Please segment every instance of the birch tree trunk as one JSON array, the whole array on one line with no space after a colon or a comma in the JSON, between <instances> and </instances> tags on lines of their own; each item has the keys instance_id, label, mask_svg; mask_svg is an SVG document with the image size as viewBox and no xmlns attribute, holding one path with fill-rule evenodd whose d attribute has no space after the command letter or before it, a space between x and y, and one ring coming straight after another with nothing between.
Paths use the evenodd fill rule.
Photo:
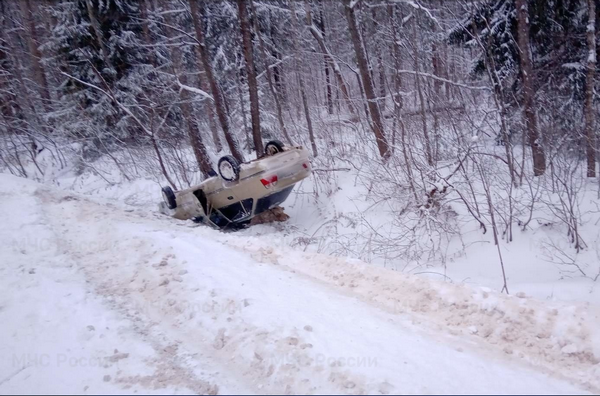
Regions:
<instances>
[{"instance_id":1,"label":"birch tree trunk","mask_svg":"<svg viewBox=\"0 0 600 396\"><path fill-rule=\"evenodd\" d=\"M588 47L587 70L586 81L585 104L584 112L585 120L585 132L587 140L586 156L587 158L587 176L592 178L596 176L596 133L594 128L595 120L595 115L593 107L596 61L596 39L595 18L596 20L595 0L588 0L588 8L587 43Z\"/></svg>"},{"instance_id":2,"label":"birch tree trunk","mask_svg":"<svg viewBox=\"0 0 600 396\"><path fill-rule=\"evenodd\" d=\"M523 95L524 115L528 138L532 151L534 175L539 176L543 175L546 169L546 163L544 150L541 144L541 137L539 132L532 80L533 72L532 59L529 44L529 16L527 4L527 0L516 0L518 31L518 39L523 87Z\"/></svg>"},{"instance_id":3,"label":"birch tree trunk","mask_svg":"<svg viewBox=\"0 0 600 396\"><path fill-rule=\"evenodd\" d=\"M251 36L246 5L244 0L237 0L242 38L243 42L243 51L245 60L249 91L251 112L252 135L257 157L261 157L264 153L264 149L260 127L260 114L258 92L258 87L254 62Z\"/></svg>"},{"instance_id":4,"label":"birch tree trunk","mask_svg":"<svg viewBox=\"0 0 600 396\"><path fill-rule=\"evenodd\" d=\"M371 124L376 140L380 155L383 159L387 159L390 155L388 142L386 138L382 119L376 96L374 92L374 88L364 47L357 24L355 13L351 0L344 0L345 10L346 17L350 34L357 60L363 84L363 87L367 101L369 112L372 123Z\"/></svg>"}]
</instances>

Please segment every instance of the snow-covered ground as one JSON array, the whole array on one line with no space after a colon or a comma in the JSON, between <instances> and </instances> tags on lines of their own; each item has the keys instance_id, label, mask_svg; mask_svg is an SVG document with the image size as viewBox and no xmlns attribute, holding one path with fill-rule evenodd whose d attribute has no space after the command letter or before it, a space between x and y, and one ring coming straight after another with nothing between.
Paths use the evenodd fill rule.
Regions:
<instances>
[{"instance_id":1,"label":"snow-covered ground","mask_svg":"<svg viewBox=\"0 0 600 396\"><path fill-rule=\"evenodd\" d=\"M277 226L263 226L239 233L225 233L160 216L144 205L134 206L121 202L143 196L148 183L126 197L113 195L116 200L79 194L7 175L0 175L1 254L0 259L0 393L348 393L600 393L600 309L592 302L539 300L514 291L509 297L485 287L445 282L402 273L356 260L305 251L281 242L293 229L284 225L279 239L274 237Z\"/></svg>"},{"instance_id":2,"label":"snow-covered ground","mask_svg":"<svg viewBox=\"0 0 600 396\"><path fill-rule=\"evenodd\" d=\"M449 203L450 208L457 211L461 219L460 234L454 234L441 248L445 256L443 261L436 257L428 258L425 253L418 263L400 258L387 257L381 251L389 248L375 245L375 239L398 233L395 217L403 207L402 199L396 196L389 200L369 199L368 187L358 172L346 160L337 160L329 165L321 158L313 164L317 170L325 168L340 169L335 172L317 172L297 186L283 206L290 219L285 223L258 225L242 231L236 234L268 240L274 246L294 246L297 250L356 258L375 265L436 280L487 287L499 291L504 283L492 231L484 234L460 202ZM581 207L591 209L582 219L581 231L588 246L577 254L568 240L566 228L552 214L539 210L524 232L515 224L513 241L500 243L510 294L524 293L542 300L584 302L600 305L600 210L598 206L598 187L595 182L583 180L588 184L579 199ZM67 190L105 199L117 203L125 203L141 210L154 212L161 199L160 187L167 182L150 175L128 181L124 180L110 159L103 157L94 163L95 170L103 173L101 177L88 170L77 176L69 168L61 173L46 171L45 182ZM578 269L562 261L573 257L588 277L582 276ZM551 244L570 257L555 257L557 251L548 248ZM525 221L528 213L518 218ZM392 239L387 244L392 245L397 242ZM427 239L428 235L422 235L420 240ZM529 198L516 196L516 200Z\"/></svg>"}]
</instances>

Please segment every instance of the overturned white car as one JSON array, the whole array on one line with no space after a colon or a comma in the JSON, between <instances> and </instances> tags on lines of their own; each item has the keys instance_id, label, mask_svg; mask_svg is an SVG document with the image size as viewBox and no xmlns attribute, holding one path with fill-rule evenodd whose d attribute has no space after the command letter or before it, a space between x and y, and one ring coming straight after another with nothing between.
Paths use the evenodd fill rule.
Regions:
<instances>
[{"instance_id":1,"label":"overturned white car","mask_svg":"<svg viewBox=\"0 0 600 396\"><path fill-rule=\"evenodd\" d=\"M171 187L163 187L162 192L164 201L160 205L160 211L178 219L190 219L220 228L232 227L236 228L248 224L253 217L284 202L290 194L295 184L310 175L311 167L308 157L308 151L301 146L292 147L284 146L280 141L274 140L265 145L265 156L249 162L240 164L234 157L228 155L221 158L218 164L219 176L210 177L198 185L179 191L173 191Z\"/></svg>"}]
</instances>

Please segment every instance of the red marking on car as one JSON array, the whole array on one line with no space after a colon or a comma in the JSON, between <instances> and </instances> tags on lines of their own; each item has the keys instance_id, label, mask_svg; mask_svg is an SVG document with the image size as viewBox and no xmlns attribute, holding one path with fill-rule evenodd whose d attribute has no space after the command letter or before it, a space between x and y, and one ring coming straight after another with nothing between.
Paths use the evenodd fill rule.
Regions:
<instances>
[{"instance_id":1,"label":"red marking on car","mask_svg":"<svg viewBox=\"0 0 600 396\"><path fill-rule=\"evenodd\" d=\"M269 188L272 186L276 185L277 181L278 181L278 177L277 175L273 175L273 176L268 177L260 180L264 187L268 189Z\"/></svg>"}]
</instances>

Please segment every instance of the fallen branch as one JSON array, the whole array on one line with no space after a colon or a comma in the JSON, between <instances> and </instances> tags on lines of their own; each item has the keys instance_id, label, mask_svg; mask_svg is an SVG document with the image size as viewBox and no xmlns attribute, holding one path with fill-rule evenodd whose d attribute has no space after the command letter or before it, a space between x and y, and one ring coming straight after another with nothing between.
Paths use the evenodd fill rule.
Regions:
<instances>
[{"instance_id":1,"label":"fallen branch","mask_svg":"<svg viewBox=\"0 0 600 396\"><path fill-rule=\"evenodd\" d=\"M331 169L312 169L313 172L328 172L345 171L349 171L352 169L348 168L335 168Z\"/></svg>"},{"instance_id":2,"label":"fallen branch","mask_svg":"<svg viewBox=\"0 0 600 396\"><path fill-rule=\"evenodd\" d=\"M464 88L476 90L484 90L491 91L490 87L484 86L471 86L450 80L439 77L432 74L413 71L411 70L396 70L393 72L400 73L418 75L424 77L440 81L445 83Z\"/></svg>"}]
</instances>

